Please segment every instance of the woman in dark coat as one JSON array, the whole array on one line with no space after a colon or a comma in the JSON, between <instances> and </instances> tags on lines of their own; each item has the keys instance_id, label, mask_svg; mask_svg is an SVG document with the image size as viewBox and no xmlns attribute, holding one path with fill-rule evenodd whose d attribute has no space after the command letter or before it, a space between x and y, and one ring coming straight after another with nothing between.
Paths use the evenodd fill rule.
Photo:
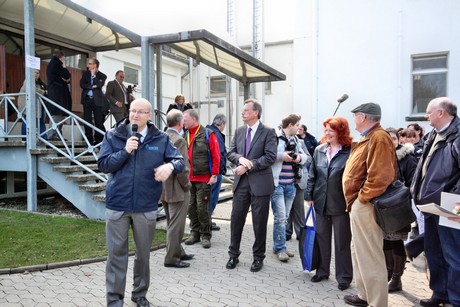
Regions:
<instances>
[{"instance_id":1,"label":"woman in dark coat","mask_svg":"<svg viewBox=\"0 0 460 307\"><path fill-rule=\"evenodd\" d=\"M175 98L175 102L170 104L168 108L166 113L167 113L172 109L177 109L182 112L183 112L189 109L193 109L193 106L189 103L185 103L185 96L181 94L177 94Z\"/></svg>"},{"instance_id":2,"label":"woman in dark coat","mask_svg":"<svg viewBox=\"0 0 460 307\"><path fill-rule=\"evenodd\" d=\"M404 241L407 240L408 234L411 225L409 224L399 231L391 233L385 233L383 246L388 275L388 289L390 293L400 291L402 290L402 286L401 277L405 268L406 258L406 253L404 247ZM410 142L403 145L399 144L399 139L397 130L392 128L387 129L391 137L396 150L396 155L398 159L399 168L398 171L398 179L404 182L405 186L410 187L417 165L418 161L414 154L414 146Z\"/></svg>"},{"instance_id":3,"label":"woman in dark coat","mask_svg":"<svg viewBox=\"0 0 460 307\"><path fill-rule=\"evenodd\" d=\"M352 280L353 274L350 245L351 241L351 234L349 214L346 210L346 205L342 188L342 177L346 162L349 156L352 138L347 120L342 117L330 117L323 122L324 132L320 145L315 149L309 175L305 196L310 205L314 205L316 215L317 229L316 235L319 247L320 257L320 264L310 281L317 282L329 278L330 272L332 229L334 233L336 279L338 283L338 288L343 291L348 288Z\"/></svg>"},{"instance_id":4,"label":"woman in dark coat","mask_svg":"<svg viewBox=\"0 0 460 307\"><path fill-rule=\"evenodd\" d=\"M53 56L47 67L48 95L49 99L58 104L66 110L71 111L72 105L71 97L69 88L70 78L71 76L69 70L65 69L64 60L65 57L63 51L58 50L53 53ZM49 104L47 107L55 122L61 122L67 115L66 113L53 105ZM58 139L57 133L53 130L48 138L54 140ZM58 130L62 131L62 125L60 125Z\"/></svg>"}]
</instances>

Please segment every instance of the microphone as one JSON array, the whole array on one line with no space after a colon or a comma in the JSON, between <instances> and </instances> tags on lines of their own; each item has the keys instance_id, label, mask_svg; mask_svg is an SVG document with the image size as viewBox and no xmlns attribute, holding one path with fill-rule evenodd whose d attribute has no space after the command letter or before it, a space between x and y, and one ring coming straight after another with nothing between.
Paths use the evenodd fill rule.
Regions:
<instances>
[{"instance_id":1,"label":"microphone","mask_svg":"<svg viewBox=\"0 0 460 307\"><path fill-rule=\"evenodd\" d=\"M133 124L131 125L132 135L139 137L137 138L139 138L138 143L139 145L140 139L138 132L138 126L137 124ZM133 149L132 154L134 154L136 150L134 150Z\"/></svg>"},{"instance_id":2,"label":"microphone","mask_svg":"<svg viewBox=\"0 0 460 307\"><path fill-rule=\"evenodd\" d=\"M337 99L337 101L338 103L342 103L349 98L348 94L344 93L342 96Z\"/></svg>"},{"instance_id":3,"label":"microphone","mask_svg":"<svg viewBox=\"0 0 460 307\"><path fill-rule=\"evenodd\" d=\"M336 113L341 103L342 103L349 98L348 94L344 93L342 96L337 99L338 104L336 109L333 115L334 117Z\"/></svg>"}]
</instances>

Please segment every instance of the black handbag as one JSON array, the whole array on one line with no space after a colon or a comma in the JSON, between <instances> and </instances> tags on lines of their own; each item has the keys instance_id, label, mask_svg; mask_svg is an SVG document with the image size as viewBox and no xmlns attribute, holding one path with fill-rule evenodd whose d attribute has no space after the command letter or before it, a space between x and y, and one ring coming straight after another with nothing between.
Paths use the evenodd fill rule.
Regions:
<instances>
[{"instance_id":1,"label":"black handbag","mask_svg":"<svg viewBox=\"0 0 460 307\"><path fill-rule=\"evenodd\" d=\"M403 182L399 180L394 180L390 185L385 192L381 195L372 199L371 202L373 204L375 211L376 221L385 233L389 233L401 230L402 229L416 220L416 216L412 210L410 193L409 188L406 187Z\"/></svg>"}]
</instances>

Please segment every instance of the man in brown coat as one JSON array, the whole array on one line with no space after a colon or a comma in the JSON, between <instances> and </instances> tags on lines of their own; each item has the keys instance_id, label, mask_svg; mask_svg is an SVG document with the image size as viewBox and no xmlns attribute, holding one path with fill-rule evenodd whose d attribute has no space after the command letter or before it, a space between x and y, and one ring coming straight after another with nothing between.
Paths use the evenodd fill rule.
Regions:
<instances>
[{"instance_id":1,"label":"man in brown coat","mask_svg":"<svg viewBox=\"0 0 460 307\"><path fill-rule=\"evenodd\" d=\"M375 220L374 210L371 200L384 193L387 188L396 178L397 163L395 151L390 136L380 125L381 109L379 105L374 103L365 103L352 110L356 129L361 135L361 139L357 142L352 143L351 152L346 164L342 178L343 190L347 205L347 211L350 211L350 220L352 236L351 248L353 267L353 275L356 283L357 295L345 295L344 300L347 304L357 306L388 306L388 298L387 273L383 248L383 232Z\"/></svg>"},{"instance_id":2,"label":"man in brown coat","mask_svg":"<svg viewBox=\"0 0 460 307\"><path fill-rule=\"evenodd\" d=\"M190 266L190 264L181 260L189 260L193 258L194 254L186 254L180 243L183 237L190 196L190 192L191 184L189 180L189 174L190 170L186 140L179 134L183 127L183 114L179 110L173 109L168 113L166 118L168 127L166 134L170 137L171 141L179 151L183 157L185 166L183 172L179 174L172 174L163 185L163 191L161 196L161 200L166 213L168 229L167 230L167 245L164 266L168 267L185 268Z\"/></svg>"}]
</instances>

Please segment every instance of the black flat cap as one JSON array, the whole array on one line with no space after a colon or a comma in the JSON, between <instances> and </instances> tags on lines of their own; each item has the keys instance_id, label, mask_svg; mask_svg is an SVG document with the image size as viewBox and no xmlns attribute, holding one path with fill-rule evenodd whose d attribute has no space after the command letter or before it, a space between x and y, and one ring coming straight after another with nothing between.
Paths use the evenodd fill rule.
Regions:
<instances>
[{"instance_id":1,"label":"black flat cap","mask_svg":"<svg viewBox=\"0 0 460 307\"><path fill-rule=\"evenodd\" d=\"M350 111L353 113L361 112L366 114L373 115L380 115L381 117L381 109L379 104L373 103L364 103Z\"/></svg>"}]
</instances>

